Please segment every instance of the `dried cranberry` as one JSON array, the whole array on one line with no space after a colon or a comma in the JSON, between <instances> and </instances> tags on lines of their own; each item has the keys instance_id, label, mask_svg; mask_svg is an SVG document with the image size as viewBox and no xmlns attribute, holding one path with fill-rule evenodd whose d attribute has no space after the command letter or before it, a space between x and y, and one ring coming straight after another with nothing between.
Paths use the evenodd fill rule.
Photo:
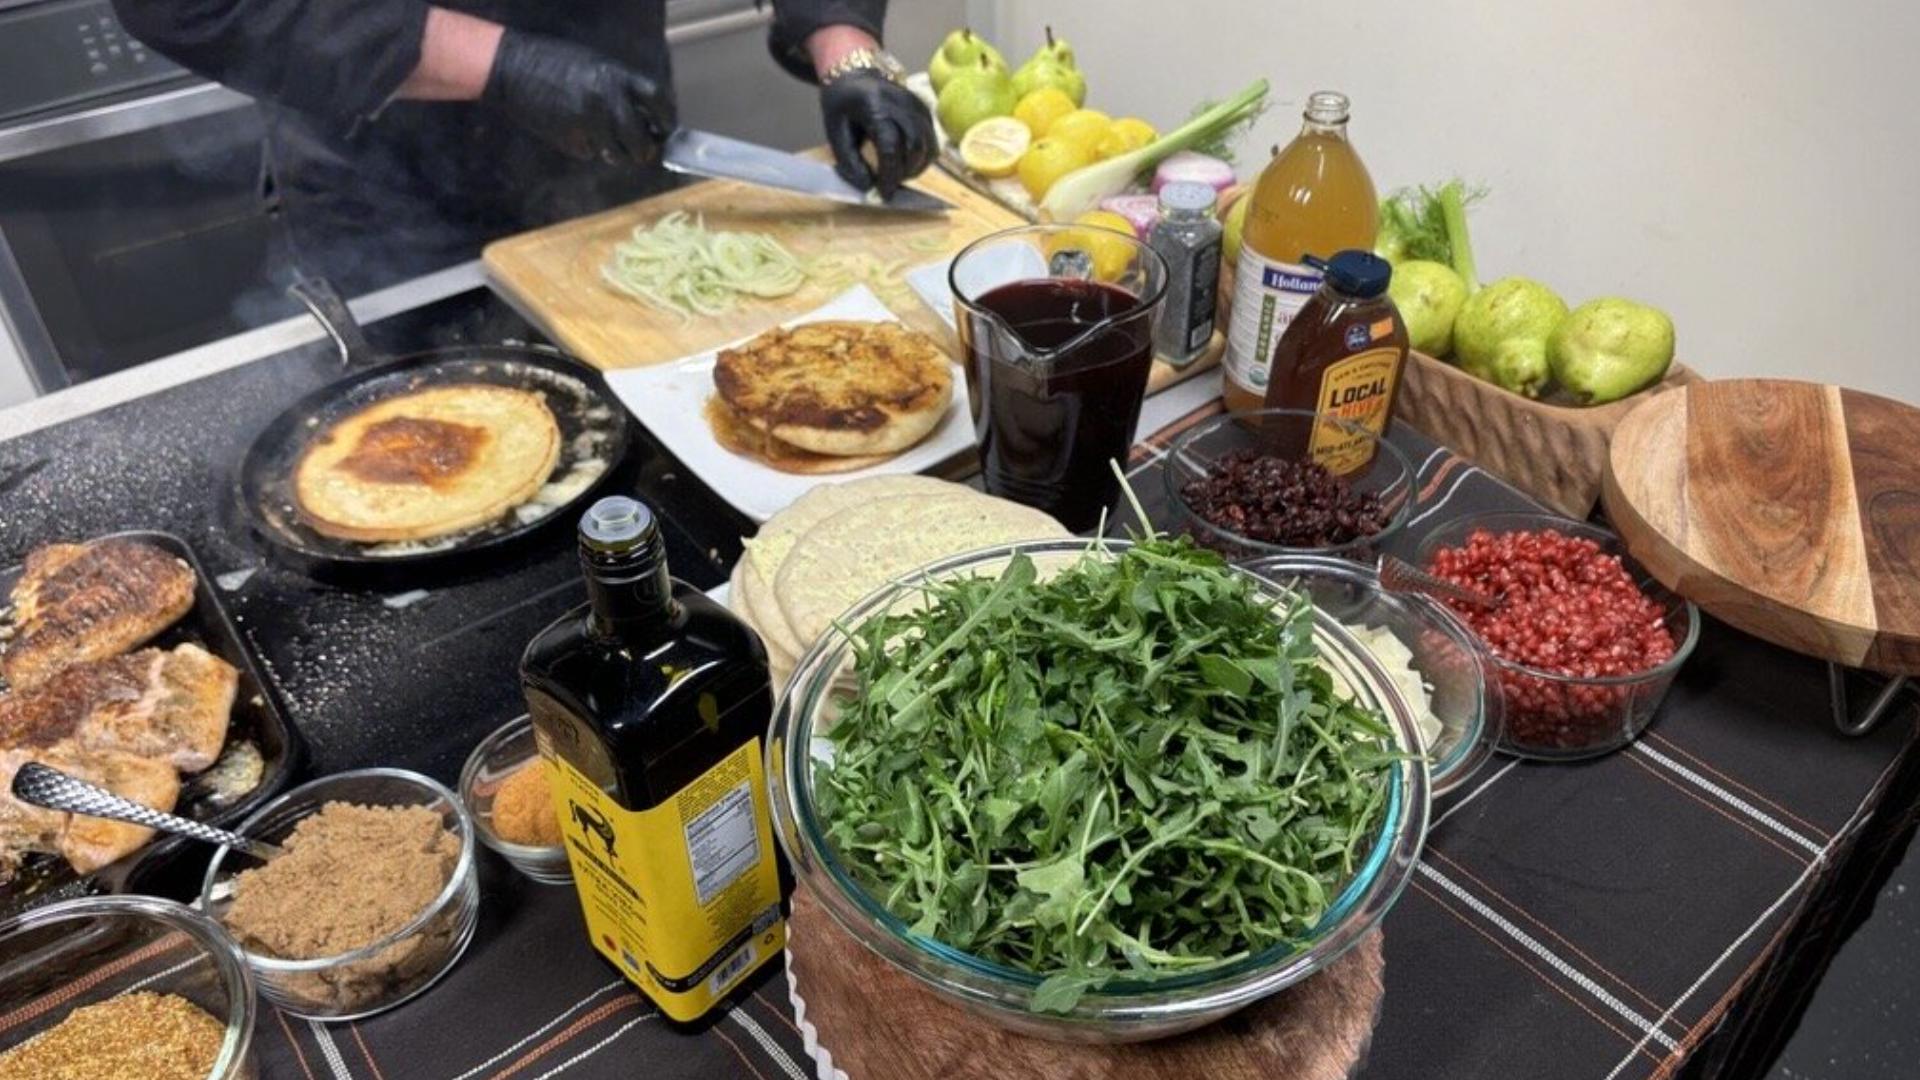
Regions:
<instances>
[{"instance_id":1,"label":"dried cranberry","mask_svg":"<svg viewBox=\"0 0 1920 1080\"><path fill-rule=\"evenodd\" d=\"M1384 531L1389 516L1378 494L1355 492L1349 483L1318 463L1241 450L1224 455L1205 476L1186 482L1180 493L1194 513L1209 524L1261 543L1294 548L1320 548L1340 545Z\"/></svg>"}]
</instances>

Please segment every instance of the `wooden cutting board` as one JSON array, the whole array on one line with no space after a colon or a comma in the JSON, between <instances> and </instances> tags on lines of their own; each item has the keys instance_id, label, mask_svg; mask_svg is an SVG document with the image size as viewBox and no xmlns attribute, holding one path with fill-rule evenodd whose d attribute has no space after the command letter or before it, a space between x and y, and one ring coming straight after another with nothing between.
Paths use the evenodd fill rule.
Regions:
<instances>
[{"instance_id":1,"label":"wooden cutting board","mask_svg":"<svg viewBox=\"0 0 1920 1080\"><path fill-rule=\"evenodd\" d=\"M1717 617L1778 645L1847 665L1889 673L1920 673L1920 409L1867 393L1807 382L1749 379L1700 382L1656 395L1627 415L1613 435L1603 493L1607 513L1633 553L1655 577Z\"/></svg>"},{"instance_id":2,"label":"wooden cutting board","mask_svg":"<svg viewBox=\"0 0 1920 1080\"><path fill-rule=\"evenodd\" d=\"M566 351L605 369L651 365L702 352L761 331L814 309L838 291L809 286L789 297L743 304L726 315L679 321L609 287L600 275L611 249L638 227L676 210L702 215L709 229L768 232L801 258L831 252L861 252L908 270L943 258L979 237L1026 223L1017 215L934 168L912 183L950 202L956 208L945 215L909 215L873 211L729 181L704 181L610 210L496 241L485 248L482 259L494 289ZM957 356L957 342L944 324L903 284L874 291L905 322L934 336ZM1212 348L1181 370L1156 362L1148 384L1151 393L1216 365L1225 342L1217 333Z\"/></svg>"},{"instance_id":3,"label":"wooden cutting board","mask_svg":"<svg viewBox=\"0 0 1920 1080\"><path fill-rule=\"evenodd\" d=\"M828 1062L850 1080L995 1080L1014 1077L1056 1080L1252 1080L1346 1080L1365 1058L1384 992L1381 934L1372 932L1327 969L1285 991L1195 1032L1158 1041L1103 1046L1052 1042L1019 1035L990 1024L941 999L858 944L803 889L795 892L788 948L790 986L803 1039L817 1062Z\"/></svg>"}]
</instances>

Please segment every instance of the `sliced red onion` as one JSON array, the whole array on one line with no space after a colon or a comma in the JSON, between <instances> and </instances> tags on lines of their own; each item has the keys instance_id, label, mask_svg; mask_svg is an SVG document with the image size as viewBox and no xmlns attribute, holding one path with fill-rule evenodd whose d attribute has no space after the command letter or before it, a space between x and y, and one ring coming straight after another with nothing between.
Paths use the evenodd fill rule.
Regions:
<instances>
[{"instance_id":1,"label":"sliced red onion","mask_svg":"<svg viewBox=\"0 0 1920 1080\"><path fill-rule=\"evenodd\" d=\"M1119 214L1129 222L1138 238L1144 240L1153 226L1161 217L1157 196L1149 194L1110 195L1100 201L1099 208Z\"/></svg>"},{"instance_id":2,"label":"sliced red onion","mask_svg":"<svg viewBox=\"0 0 1920 1080\"><path fill-rule=\"evenodd\" d=\"M1191 181L1207 184L1219 192L1231 187L1236 181L1232 166L1220 159L1188 151L1182 151L1166 157L1155 170L1151 186L1156 195L1166 184L1178 181Z\"/></svg>"}]
</instances>

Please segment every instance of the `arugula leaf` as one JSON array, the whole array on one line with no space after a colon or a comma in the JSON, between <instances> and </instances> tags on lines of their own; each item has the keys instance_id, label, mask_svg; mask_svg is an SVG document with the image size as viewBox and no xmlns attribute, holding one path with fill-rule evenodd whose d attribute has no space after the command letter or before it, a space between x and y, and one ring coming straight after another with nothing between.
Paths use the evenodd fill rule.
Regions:
<instances>
[{"instance_id":1,"label":"arugula leaf","mask_svg":"<svg viewBox=\"0 0 1920 1080\"><path fill-rule=\"evenodd\" d=\"M1119 553L1092 546L1087 557L1044 579L1030 560L1016 557L1000 575L926 582L924 603L870 620L854 630L854 685L826 737L837 745L831 760L816 763L816 794L827 835L860 885L914 929L985 959L1041 976L1033 1008L1060 1012L1115 979L1150 980L1229 962L1310 934L1377 834L1396 748L1383 719L1340 697L1317 660L1310 603L1294 595L1276 611L1275 598L1190 541L1151 537Z\"/></svg>"}]
</instances>

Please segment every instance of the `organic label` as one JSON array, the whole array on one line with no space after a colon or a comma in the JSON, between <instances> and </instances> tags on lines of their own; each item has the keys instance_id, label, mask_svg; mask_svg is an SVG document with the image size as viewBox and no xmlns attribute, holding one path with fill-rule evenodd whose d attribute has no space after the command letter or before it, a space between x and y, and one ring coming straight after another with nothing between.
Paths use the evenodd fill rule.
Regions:
<instances>
[{"instance_id":1,"label":"organic label","mask_svg":"<svg viewBox=\"0 0 1920 1080\"><path fill-rule=\"evenodd\" d=\"M1316 410L1336 417L1377 436L1385 431L1400 361L1399 349L1387 348L1361 352L1330 365L1324 373ZM1370 463L1375 451L1373 442L1361 434L1324 421L1316 423L1309 448L1310 456L1338 476L1353 472Z\"/></svg>"},{"instance_id":2,"label":"organic label","mask_svg":"<svg viewBox=\"0 0 1920 1080\"><path fill-rule=\"evenodd\" d=\"M705 1013L745 974L779 953L786 940L759 744L758 738L738 749L667 800L646 810L628 811L560 755L547 757L554 769L556 809L561 813L563 836L592 944L672 1018L688 1022Z\"/></svg>"},{"instance_id":3,"label":"organic label","mask_svg":"<svg viewBox=\"0 0 1920 1080\"><path fill-rule=\"evenodd\" d=\"M1225 361L1228 376L1239 386L1263 395L1267 385L1275 342L1321 284L1322 274L1311 267L1269 260L1248 245L1243 247L1236 273L1233 305Z\"/></svg>"}]
</instances>

